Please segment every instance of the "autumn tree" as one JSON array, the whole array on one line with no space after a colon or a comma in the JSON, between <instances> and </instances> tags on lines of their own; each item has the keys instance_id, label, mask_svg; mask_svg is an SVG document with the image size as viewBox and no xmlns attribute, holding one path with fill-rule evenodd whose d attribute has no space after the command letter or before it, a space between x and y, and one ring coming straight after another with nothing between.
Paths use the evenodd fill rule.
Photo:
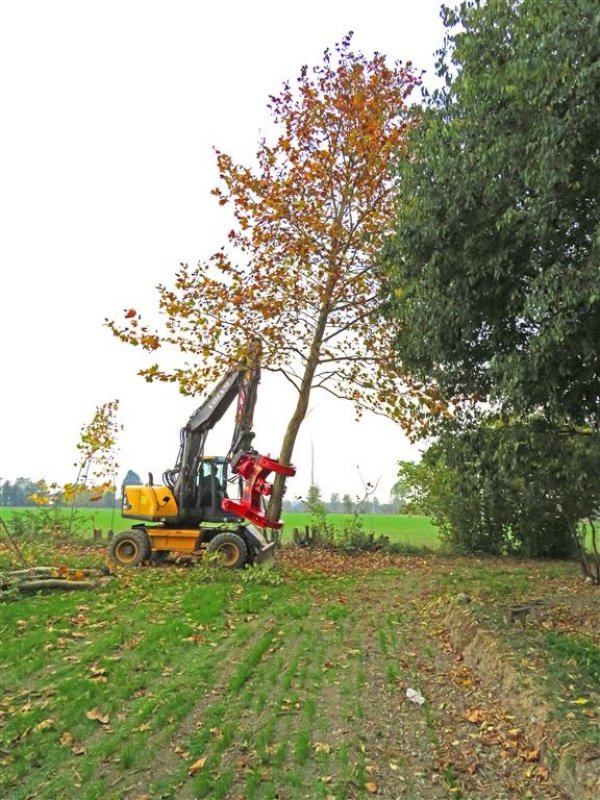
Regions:
<instances>
[{"instance_id":1,"label":"autumn tree","mask_svg":"<svg viewBox=\"0 0 600 800\"><path fill-rule=\"evenodd\" d=\"M216 150L221 185L213 191L220 205L231 207L235 221L226 246L194 268L182 263L172 286L158 286L160 309L166 320L163 330L149 327L134 310L127 311L125 324L109 323L114 333L125 341L152 351L174 345L184 358L182 365L170 370L155 364L140 371L147 380L176 381L184 394L195 394L222 378L224 371L251 360L251 342L261 340L261 368L279 373L297 390L297 400L281 445L279 460L288 465L314 387L354 402L359 414L365 409L386 414L411 430L423 399L434 412L439 410L434 390L431 394L414 385L399 365L392 346L395 330L377 315L382 282L373 265L392 224L399 181L393 164L404 156L408 97L420 80L410 65L397 62L388 67L384 56L376 52L371 59L351 50L351 33L314 68L303 67L294 85L288 81L268 105L277 134L259 142L255 164L240 165L228 154ZM283 481L277 477L269 511L271 517L280 514Z\"/></svg>"},{"instance_id":2,"label":"autumn tree","mask_svg":"<svg viewBox=\"0 0 600 800\"><path fill-rule=\"evenodd\" d=\"M106 491L115 492L115 477L118 467L116 452L117 435L120 428L117 418L119 401L115 400L97 406L90 422L82 426L79 440L77 444L78 458L74 465L78 470L74 484L65 484L63 491L64 500L71 503L73 509L78 498L83 494L89 495L91 500L96 501L100 500Z\"/></svg>"}]
</instances>

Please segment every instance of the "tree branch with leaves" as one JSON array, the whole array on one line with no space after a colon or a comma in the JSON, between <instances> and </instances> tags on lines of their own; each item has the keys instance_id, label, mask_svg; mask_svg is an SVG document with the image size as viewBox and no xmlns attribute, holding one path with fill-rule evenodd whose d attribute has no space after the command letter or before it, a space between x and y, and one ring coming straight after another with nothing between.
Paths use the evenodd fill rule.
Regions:
<instances>
[{"instance_id":1,"label":"tree branch with leaves","mask_svg":"<svg viewBox=\"0 0 600 800\"><path fill-rule=\"evenodd\" d=\"M115 479L118 468L116 449L117 436L120 426L117 420L119 401L115 400L96 407L92 420L81 428L79 441L76 446L80 456L75 464L78 469L77 478L73 484L65 484L62 491L64 501L71 504L72 514L78 499L84 493L91 493L90 500L99 499L109 490L116 491Z\"/></svg>"},{"instance_id":2,"label":"tree branch with leaves","mask_svg":"<svg viewBox=\"0 0 600 800\"><path fill-rule=\"evenodd\" d=\"M395 163L405 156L405 140L409 119L407 99L420 81L410 63L387 65L385 57L377 52L370 59L351 50L351 33L314 68L303 67L294 85L288 81L268 105L277 134L272 142L261 139L253 166L239 164L229 155L216 150L221 185L212 191L220 205L232 209L234 224L226 246L195 267L182 263L172 286L158 286L160 311L165 321L161 330L146 325L134 309L127 311L125 323L109 322L109 327L122 341L153 351L174 347L184 358L184 363L168 371L157 363L140 371L147 380L175 381L184 394L200 393L222 378L225 371L248 360L252 341L261 340L263 369L281 373L297 390L297 400L281 445L279 460L289 464L313 387L320 387L354 403L359 414L365 409L385 413L410 432L429 414L444 410L435 387L415 384L399 363L393 344L396 331L378 315L383 279L375 266L385 238L393 229L399 184ZM269 514L276 517L280 512L283 483L276 479ZM319 371L320 364L327 364L327 374Z\"/></svg>"}]
</instances>

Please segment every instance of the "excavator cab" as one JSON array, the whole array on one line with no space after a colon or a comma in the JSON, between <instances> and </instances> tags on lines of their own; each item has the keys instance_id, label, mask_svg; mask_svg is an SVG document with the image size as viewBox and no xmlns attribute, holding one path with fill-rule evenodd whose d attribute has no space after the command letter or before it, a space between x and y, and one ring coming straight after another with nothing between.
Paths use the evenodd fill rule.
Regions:
<instances>
[{"instance_id":1,"label":"excavator cab","mask_svg":"<svg viewBox=\"0 0 600 800\"><path fill-rule=\"evenodd\" d=\"M231 515L222 510L222 500L228 497L227 490L228 466L226 458L222 457L204 456L201 462L197 478L197 496L199 500L199 515L205 522L222 522L231 520Z\"/></svg>"}]
</instances>

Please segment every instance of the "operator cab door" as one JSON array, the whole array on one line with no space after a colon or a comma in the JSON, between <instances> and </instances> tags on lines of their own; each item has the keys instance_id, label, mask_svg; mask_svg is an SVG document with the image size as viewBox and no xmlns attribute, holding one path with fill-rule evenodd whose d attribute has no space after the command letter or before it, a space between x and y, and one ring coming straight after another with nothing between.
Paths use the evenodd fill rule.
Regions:
<instances>
[{"instance_id":1,"label":"operator cab door","mask_svg":"<svg viewBox=\"0 0 600 800\"><path fill-rule=\"evenodd\" d=\"M221 457L205 457L200 464L198 476L198 494L201 520L209 522L223 522L233 518L230 513L224 512L221 506L221 502L227 495L227 461Z\"/></svg>"}]
</instances>

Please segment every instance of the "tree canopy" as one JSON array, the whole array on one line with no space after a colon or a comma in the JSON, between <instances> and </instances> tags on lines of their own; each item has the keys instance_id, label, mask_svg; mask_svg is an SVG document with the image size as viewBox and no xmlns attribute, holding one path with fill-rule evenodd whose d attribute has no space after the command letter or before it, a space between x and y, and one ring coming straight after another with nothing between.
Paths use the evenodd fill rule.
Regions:
<instances>
[{"instance_id":1,"label":"tree canopy","mask_svg":"<svg viewBox=\"0 0 600 800\"><path fill-rule=\"evenodd\" d=\"M141 371L148 380L176 381L184 393L200 392L223 376L225 370L251 360L253 343L260 342L262 368L281 373L299 392L278 458L289 464L300 425L306 414L311 390L318 387L353 402L359 411L368 409L387 414L412 429L423 402L436 414L440 409L435 389L429 391L412 383L394 354L394 329L378 315L383 279L374 266L386 235L392 232L399 177L393 167L403 152L409 116L406 100L420 79L409 64L388 66L383 55L375 53L371 59L352 51L350 34L333 51L325 51L322 65L302 69L295 84L287 82L279 94L270 98L269 107L277 135L271 143L261 139L254 165L238 165L230 155L216 151L222 185L213 191L220 204L232 208L235 223L226 246L196 266L182 265L172 286L159 286L159 306L167 321L162 331L148 325L130 308L124 325L110 322L113 332L126 342L154 351L174 346L183 356L183 363L171 370L156 364ZM271 513L278 512L278 480Z\"/></svg>"},{"instance_id":2,"label":"tree canopy","mask_svg":"<svg viewBox=\"0 0 600 800\"><path fill-rule=\"evenodd\" d=\"M410 135L410 158L399 162L402 192L397 228L386 254L386 268L391 280L388 311L402 333L397 342L405 366L422 378L436 378L447 397L467 396L500 402L506 410L527 413L541 407L549 417L600 426L600 102L600 9L596 0L492 0L462 3L455 11L446 10L447 39L437 64L445 87L432 95L419 113L420 123Z\"/></svg>"},{"instance_id":3,"label":"tree canopy","mask_svg":"<svg viewBox=\"0 0 600 800\"><path fill-rule=\"evenodd\" d=\"M427 449L419 463L400 462L399 483L411 492L414 503L437 522L443 539L456 550L464 552L511 553L534 557L567 557L580 550L586 533L578 524L585 518L593 525L600 509L600 434L584 429L574 431L552 425L540 414L525 419L507 420L491 415L458 429L454 426L447 427Z\"/></svg>"}]
</instances>

